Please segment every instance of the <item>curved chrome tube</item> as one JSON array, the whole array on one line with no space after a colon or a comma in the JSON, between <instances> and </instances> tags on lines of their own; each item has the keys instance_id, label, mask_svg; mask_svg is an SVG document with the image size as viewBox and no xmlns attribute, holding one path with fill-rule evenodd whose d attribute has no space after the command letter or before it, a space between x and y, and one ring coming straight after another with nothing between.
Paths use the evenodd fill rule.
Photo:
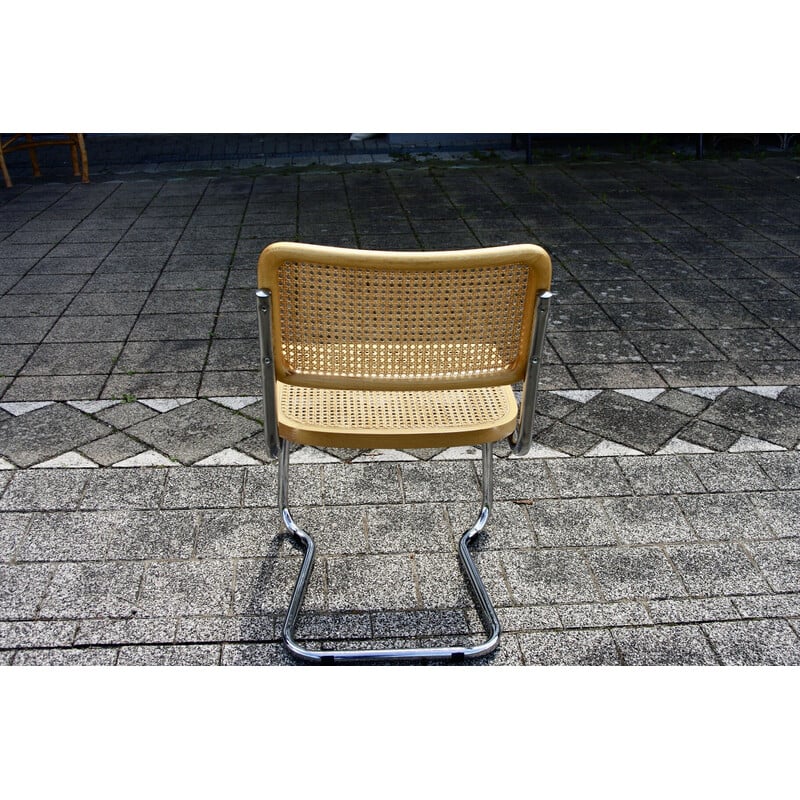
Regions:
<instances>
[{"instance_id":1,"label":"curved chrome tube","mask_svg":"<svg viewBox=\"0 0 800 800\"><path fill-rule=\"evenodd\" d=\"M538 294L534 314L534 329L532 333L526 373L523 385L522 395L516 428L509 438L512 455L525 455L530 449L533 431L533 420L535 412L539 370L545 339L545 334L553 292L541 290Z\"/></svg>"},{"instance_id":2,"label":"curved chrome tube","mask_svg":"<svg viewBox=\"0 0 800 800\"><path fill-rule=\"evenodd\" d=\"M338 650L324 651L307 649L298 643L294 635L297 620L313 567L315 549L313 539L295 523L288 508L288 483L289 443L282 439L279 464L279 506L283 522L287 530L298 538L305 548L305 554L290 602L282 632L283 641L288 650L298 658L315 663L425 660L448 659L458 661L485 655L495 650L499 643L500 623L468 549L469 542L485 527L491 510L493 489L492 463L492 443L482 445L483 478L482 482L483 504L476 523L463 534L459 542L459 557L461 566L473 595L488 637L482 644L472 647L446 647L358 650Z\"/></svg>"}]
</instances>

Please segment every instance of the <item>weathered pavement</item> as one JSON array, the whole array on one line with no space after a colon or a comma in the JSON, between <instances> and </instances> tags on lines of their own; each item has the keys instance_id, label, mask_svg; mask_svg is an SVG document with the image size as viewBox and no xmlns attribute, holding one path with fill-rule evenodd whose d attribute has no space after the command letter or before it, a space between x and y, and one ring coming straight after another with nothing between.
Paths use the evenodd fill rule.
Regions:
<instances>
[{"instance_id":1,"label":"weathered pavement","mask_svg":"<svg viewBox=\"0 0 800 800\"><path fill-rule=\"evenodd\" d=\"M734 161L654 160L525 165L519 154L483 163L422 161L215 173L103 174L89 184L20 181L0 196L0 661L9 664L292 664L277 636L301 554L280 529L275 508L275 474L261 443L254 298L256 258L266 243L281 239L385 249L442 249L534 241L552 253L556 299L545 358L536 440L530 459L512 459L498 446L495 511L475 558L503 622L504 636L491 664L800 664L800 185L798 161L782 156ZM477 509L479 462L471 448L379 453L299 448L293 455L292 490L298 518L318 540L318 559L299 633L329 647L468 641L481 630L458 572L455 543Z\"/></svg>"}]
</instances>

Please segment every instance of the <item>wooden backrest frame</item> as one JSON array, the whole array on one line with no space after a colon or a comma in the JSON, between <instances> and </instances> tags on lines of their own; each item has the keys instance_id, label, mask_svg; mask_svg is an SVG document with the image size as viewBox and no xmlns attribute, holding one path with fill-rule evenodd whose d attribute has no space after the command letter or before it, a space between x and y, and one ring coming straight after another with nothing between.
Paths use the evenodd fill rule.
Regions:
<instances>
[{"instance_id":1,"label":"wooden backrest frame","mask_svg":"<svg viewBox=\"0 0 800 800\"><path fill-rule=\"evenodd\" d=\"M277 242L264 249L258 261L258 287L272 294L272 330L276 378L281 382L302 386L354 389L406 389L465 388L510 384L522 379L525 374L534 320L537 292L549 289L551 278L551 259L541 247L529 244L457 251L411 252L372 251L284 242ZM473 369L459 369L453 374L383 374L380 367L362 374L337 374L296 369L291 362L291 352L306 349L333 347L346 348L345 344L322 344L318 341L301 347L285 338L286 319L294 315L292 325L297 326L302 314L290 306L301 302L295 289L287 286L287 271L317 265L333 277L338 271L369 276L366 282L395 280L401 285L419 278L422 283L438 282L440 291L452 280L454 292L465 290L459 283L462 277L467 280L481 272L504 276L512 269L524 277L524 300L513 346L513 355L501 367L484 368L479 364ZM396 339L380 346L383 352L403 346L419 351L425 348L441 352L444 348L432 335L430 342L421 341L417 330L410 344L402 331L393 327L391 333ZM479 307L480 297L475 297L460 310L466 322L503 313L501 309ZM357 310L337 307L335 296L324 324L336 328L338 315L349 316L348 325L357 325ZM463 342L452 347L466 349L479 352L481 342L469 344ZM315 283L310 290L321 297L326 287ZM355 347L374 351L379 346L361 343ZM302 333L312 341L319 331L309 330ZM449 309L451 325L454 311Z\"/></svg>"}]
</instances>

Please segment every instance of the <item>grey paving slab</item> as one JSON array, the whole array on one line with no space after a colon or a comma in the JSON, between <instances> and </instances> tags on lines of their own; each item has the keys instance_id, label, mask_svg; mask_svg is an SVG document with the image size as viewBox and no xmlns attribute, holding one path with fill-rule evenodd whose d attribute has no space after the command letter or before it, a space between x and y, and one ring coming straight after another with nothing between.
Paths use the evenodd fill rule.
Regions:
<instances>
[{"instance_id":1,"label":"grey paving slab","mask_svg":"<svg viewBox=\"0 0 800 800\"><path fill-rule=\"evenodd\" d=\"M255 615L278 613L285 615L301 567L301 560L299 556L288 558L274 557L239 559L236 564L235 589L232 611L236 614ZM313 570L300 614L308 612L330 611L327 601L327 565L322 558ZM355 606L347 605L345 610L357 610Z\"/></svg>"},{"instance_id":2,"label":"grey paving slab","mask_svg":"<svg viewBox=\"0 0 800 800\"><path fill-rule=\"evenodd\" d=\"M591 631L572 631L521 633L517 636L522 652L525 664L532 665L555 666L607 666L620 664L619 654L611 634L606 630L593 630Z\"/></svg>"},{"instance_id":3,"label":"grey paving slab","mask_svg":"<svg viewBox=\"0 0 800 800\"><path fill-rule=\"evenodd\" d=\"M733 492L763 490L769 490L775 487L750 454L741 454L711 454L699 457L695 455L685 456L686 460L701 480L709 492Z\"/></svg>"},{"instance_id":4,"label":"grey paving slab","mask_svg":"<svg viewBox=\"0 0 800 800\"><path fill-rule=\"evenodd\" d=\"M678 501L683 512L695 533L701 538L707 540L754 539L775 537L775 533L764 521L757 511L753 501L747 494L706 494L682 497ZM773 497L769 493L765 498Z\"/></svg>"},{"instance_id":5,"label":"grey paving slab","mask_svg":"<svg viewBox=\"0 0 800 800\"><path fill-rule=\"evenodd\" d=\"M148 566L143 579L139 604L143 614L149 616L169 616L218 615L228 610L232 601L234 566L230 559L206 559L195 561L157 561Z\"/></svg>"},{"instance_id":6,"label":"grey paving slab","mask_svg":"<svg viewBox=\"0 0 800 800\"><path fill-rule=\"evenodd\" d=\"M612 630L612 635L622 654L623 662L628 665L645 666L689 666L714 665L719 663L698 625L679 625L677 626L663 626L652 628L618 629Z\"/></svg>"},{"instance_id":7,"label":"grey paving slab","mask_svg":"<svg viewBox=\"0 0 800 800\"><path fill-rule=\"evenodd\" d=\"M143 571L142 564L103 561L105 562L64 562L57 565L39 613L42 618L59 619L79 619L85 617L127 617L137 610L136 600Z\"/></svg>"},{"instance_id":8,"label":"grey paving slab","mask_svg":"<svg viewBox=\"0 0 800 800\"><path fill-rule=\"evenodd\" d=\"M49 585L52 574L52 566L48 564L0 564L0 618L8 620L23 619L30 619L35 617Z\"/></svg>"},{"instance_id":9,"label":"grey paving slab","mask_svg":"<svg viewBox=\"0 0 800 800\"><path fill-rule=\"evenodd\" d=\"M0 648L6 649L17 648L56 647L69 647L75 638L78 623L71 621L26 621L0 622Z\"/></svg>"},{"instance_id":10,"label":"grey paving slab","mask_svg":"<svg viewBox=\"0 0 800 800\"><path fill-rule=\"evenodd\" d=\"M514 601L523 604L592 602L598 599L597 589L585 561L578 552L567 549L545 549L538 550L503 553L503 562L507 579L511 587Z\"/></svg>"},{"instance_id":11,"label":"grey paving slab","mask_svg":"<svg viewBox=\"0 0 800 800\"><path fill-rule=\"evenodd\" d=\"M93 647L95 648L79 648L18 650L13 662L13 666L111 666L115 664L118 652L117 648Z\"/></svg>"},{"instance_id":12,"label":"grey paving slab","mask_svg":"<svg viewBox=\"0 0 800 800\"><path fill-rule=\"evenodd\" d=\"M144 441L170 456L184 463L193 463L226 447L233 441L247 437L260 429L260 424L227 410L221 411L219 406L202 399L133 425L127 429L128 434Z\"/></svg>"},{"instance_id":13,"label":"grey paving slab","mask_svg":"<svg viewBox=\"0 0 800 800\"><path fill-rule=\"evenodd\" d=\"M80 507L85 510L104 509L135 508L145 509L157 506L168 474L162 470L149 471L120 469L121 470L100 470L90 476Z\"/></svg>"},{"instance_id":14,"label":"grey paving slab","mask_svg":"<svg viewBox=\"0 0 800 800\"><path fill-rule=\"evenodd\" d=\"M796 538L782 541L747 544L747 548L753 555L754 560L775 592L793 592L800 591L800 541Z\"/></svg>"},{"instance_id":15,"label":"grey paving slab","mask_svg":"<svg viewBox=\"0 0 800 800\"><path fill-rule=\"evenodd\" d=\"M206 645L146 645L126 646L120 647L116 665L123 666L210 666L219 664L221 656L221 645L210 644Z\"/></svg>"},{"instance_id":16,"label":"grey paving slab","mask_svg":"<svg viewBox=\"0 0 800 800\"><path fill-rule=\"evenodd\" d=\"M707 623L703 627L723 663L731 665L800 665L800 639L785 619L754 621Z\"/></svg>"},{"instance_id":17,"label":"grey paving slab","mask_svg":"<svg viewBox=\"0 0 800 800\"><path fill-rule=\"evenodd\" d=\"M0 498L0 511L45 511L50 510L59 511L77 508L82 498L84 489L92 470L75 469L67 470L42 470L16 471Z\"/></svg>"},{"instance_id":18,"label":"grey paving slab","mask_svg":"<svg viewBox=\"0 0 800 800\"><path fill-rule=\"evenodd\" d=\"M0 513L0 560L5 561L10 561L14 554L20 541L28 528L30 524L32 515L28 514L9 512Z\"/></svg>"},{"instance_id":19,"label":"grey paving slab","mask_svg":"<svg viewBox=\"0 0 800 800\"><path fill-rule=\"evenodd\" d=\"M0 453L18 466L25 467L41 462L93 440L112 433L112 428L71 407L60 404L53 404L0 422Z\"/></svg>"},{"instance_id":20,"label":"grey paving slab","mask_svg":"<svg viewBox=\"0 0 800 800\"><path fill-rule=\"evenodd\" d=\"M672 567L663 550L657 547L636 546L630 547L606 548L586 551L584 555L596 579L600 596L608 601L642 598L666 598L686 596L687 592L677 573Z\"/></svg>"},{"instance_id":21,"label":"grey paving slab","mask_svg":"<svg viewBox=\"0 0 800 800\"><path fill-rule=\"evenodd\" d=\"M737 607L731 599L724 597L652 600L647 603L649 615L655 623L686 623L737 619L740 615Z\"/></svg>"},{"instance_id":22,"label":"grey paving slab","mask_svg":"<svg viewBox=\"0 0 800 800\"><path fill-rule=\"evenodd\" d=\"M721 544L691 544L666 547L667 553L679 571L691 595L723 595L756 593L766 591L768 587L759 571L741 547L730 543Z\"/></svg>"},{"instance_id":23,"label":"grey paving slab","mask_svg":"<svg viewBox=\"0 0 800 800\"><path fill-rule=\"evenodd\" d=\"M622 543L634 545L685 541L694 539L692 530L675 498L668 496L649 496L643 497L607 498L601 503L608 521L608 528L613 539L608 544Z\"/></svg>"}]
</instances>

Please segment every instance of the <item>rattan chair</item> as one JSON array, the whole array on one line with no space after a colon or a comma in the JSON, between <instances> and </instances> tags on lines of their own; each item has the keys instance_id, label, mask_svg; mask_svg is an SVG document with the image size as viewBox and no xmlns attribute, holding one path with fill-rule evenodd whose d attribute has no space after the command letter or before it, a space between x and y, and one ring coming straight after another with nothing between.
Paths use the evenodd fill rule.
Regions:
<instances>
[{"instance_id":1,"label":"rattan chair","mask_svg":"<svg viewBox=\"0 0 800 800\"><path fill-rule=\"evenodd\" d=\"M530 447L540 361L550 301L551 262L546 252L533 244L447 252L383 252L275 242L263 251L258 262L258 306L265 432L269 456L278 459L278 505L284 526L306 549L283 628L283 642L293 655L312 662L387 660L466 659L488 654L498 646L500 630L499 620L468 551L468 543L485 527L492 504L492 445L509 436L513 453L524 454ZM311 650L295 639L295 626L314 563L314 539L295 524L288 506L289 442L326 447L363 448L407 448L480 445L482 452L482 506L475 524L460 537L459 558L489 638L478 646L359 650ZM511 386L522 381L522 398L519 408Z\"/></svg>"},{"instance_id":2,"label":"rattan chair","mask_svg":"<svg viewBox=\"0 0 800 800\"><path fill-rule=\"evenodd\" d=\"M64 134L65 138L34 138L33 134L14 134L4 141L0 134L0 167L6 188L12 188L12 183L3 154L27 149L31 163L34 177L42 177L36 153L36 148L55 146L69 146L74 177L80 176L83 183L89 183L88 158L83 134Z\"/></svg>"}]
</instances>

